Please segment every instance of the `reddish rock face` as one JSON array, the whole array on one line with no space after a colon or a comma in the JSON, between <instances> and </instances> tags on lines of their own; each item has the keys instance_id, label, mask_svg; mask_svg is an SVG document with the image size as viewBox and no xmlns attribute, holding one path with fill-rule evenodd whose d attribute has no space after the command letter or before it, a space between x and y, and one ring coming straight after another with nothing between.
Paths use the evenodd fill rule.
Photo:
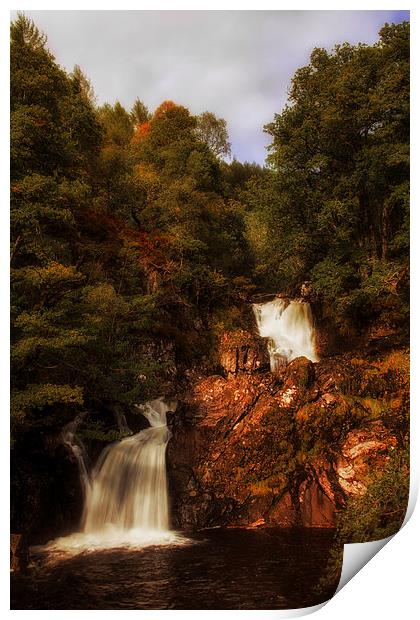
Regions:
<instances>
[{"instance_id":1,"label":"reddish rock face","mask_svg":"<svg viewBox=\"0 0 420 620\"><path fill-rule=\"evenodd\" d=\"M261 371L262 353L245 337L247 350L246 357L241 348L239 331L234 336L222 338L220 355L227 376L214 375L193 381L171 422L173 436L168 447L168 465L175 527L238 526L254 527L266 525L322 527L333 527L336 513L344 504L347 496L365 493L368 478L383 468L397 441L380 419L372 420L364 401L360 403L360 386L367 377L375 389L375 407L382 397L388 402L390 397L389 388L381 397L379 375L372 381L372 371L369 363L352 365L347 359L338 357L314 364L305 358L294 359L279 375ZM357 395L347 393L354 383Z\"/></svg>"},{"instance_id":2,"label":"reddish rock face","mask_svg":"<svg viewBox=\"0 0 420 620\"><path fill-rule=\"evenodd\" d=\"M327 496L316 478L312 479L308 478L300 485L299 492L299 505L302 525L306 527L333 527L336 510L335 502Z\"/></svg>"},{"instance_id":3,"label":"reddish rock face","mask_svg":"<svg viewBox=\"0 0 420 620\"><path fill-rule=\"evenodd\" d=\"M379 421L369 427L353 430L348 434L335 463L335 471L337 475L338 482L345 493L351 495L363 495L367 488L365 482L371 470L383 468L389 458L388 454L396 447L397 441Z\"/></svg>"}]
</instances>

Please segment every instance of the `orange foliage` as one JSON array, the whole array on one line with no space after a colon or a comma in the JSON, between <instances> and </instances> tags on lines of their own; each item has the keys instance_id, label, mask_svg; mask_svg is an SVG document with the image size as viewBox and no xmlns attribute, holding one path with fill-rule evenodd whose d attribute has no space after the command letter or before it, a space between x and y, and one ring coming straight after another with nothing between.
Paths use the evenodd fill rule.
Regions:
<instances>
[{"instance_id":1,"label":"orange foliage","mask_svg":"<svg viewBox=\"0 0 420 620\"><path fill-rule=\"evenodd\" d=\"M147 272L151 269L157 270L162 274L166 274L170 268L171 263L167 257L169 241L165 234L152 234L127 226L125 222L117 217L91 210L82 210L77 213L79 222L80 222L89 236L93 236L97 239L101 239L104 250L109 259L113 260L119 253L121 249L121 242L128 243L130 247L136 250L138 263L141 268Z\"/></svg>"},{"instance_id":2,"label":"orange foliage","mask_svg":"<svg viewBox=\"0 0 420 620\"><path fill-rule=\"evenodd\" d=\"M148 135L150 130L150 124L149 122L145 122L137 125L136 126L134 135L132 139L132 143L138 143Z\"/></svg>"},{"instance_id":3,"label":"orange foliage","mask_svg":"<svg viewBox=\"0 0 420 620\"><path fill-rule=\"evenodd\" d=\"M155 111L154 114L154 118L157 118L163 116L167 111L172 109L178 107L174 102L170 100L165 100L167 101L162 102Z\"/></svg>"},{"instance_id":4,"label":"orange foliage","mask_svg":"<svg viewBox=\"0 0 420 620\"><path fill-rule=\"evenodd\" d=\"M167 258L167 249L169 244L168 237L163 234L152 234L130 228L126 228L122 236L129 242L131 247L135 247L138 252L138 263L142 269L147 271L151 269L157 270L163 274L168 270L170 263Z\"/></svg>"}]
</instances>

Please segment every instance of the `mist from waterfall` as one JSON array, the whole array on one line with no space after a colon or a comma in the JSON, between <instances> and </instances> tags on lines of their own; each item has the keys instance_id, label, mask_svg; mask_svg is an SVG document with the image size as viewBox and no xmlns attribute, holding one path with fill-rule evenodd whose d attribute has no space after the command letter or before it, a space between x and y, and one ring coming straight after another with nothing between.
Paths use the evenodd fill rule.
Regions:
<instances>
[{"instance_id":1,"label":"mist from waterfall","mask_svg":"<svg viewBox=\"0 0 420 620\"><path fill-rule=\"evenodd\" d=\"M150 423L150 427L105 448L91 474L90 484L86 486L86 493L83 517L82 532L54 540L46 545L47 550L76 552L84 550L126 546L143 546L155 544L179 543L186 540L170 530L168 488L166 468L166 448L170 435L166 419L167 411L176 409L176 401L168 402L161 398L136 406Z\"/></svg>"},{"instance_id":2,"label":"mist from waterfall","mask_svg":"<svg viewBox=\"0 0 420 620\"><path fill-rule=\"evenodd\" d=\"M312 361L319 361L315 348L315 332L310 304L301 300L288 300L280 298L276 298L272 301L262 304L252 304L260 336L268 338L268 349L270 357L270 368L273 373L282 365L302 355Z\"/></svg>"}]
</instances>

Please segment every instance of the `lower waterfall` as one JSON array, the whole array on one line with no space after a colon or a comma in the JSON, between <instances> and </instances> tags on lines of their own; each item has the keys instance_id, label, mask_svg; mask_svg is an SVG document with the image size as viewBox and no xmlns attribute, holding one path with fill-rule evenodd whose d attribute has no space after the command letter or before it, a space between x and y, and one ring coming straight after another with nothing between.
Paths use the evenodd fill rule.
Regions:
<instances>
[{"instance_id":1,"label":"lower waterfall","mask_svg":"<svg viewBox=\"0 0 420 620\"><path fill-rule=\"evenodd\" d=\"M270 366L272 373L281 365L303 355L311 361L318 361L315 348L315 332L310 304L300 300L289 301L281 298L276 298L272 301L262 304L252 304L260 336L268 338L268 348L270 356Z\"/></svg>"},{"instance_id":2,"label":"lower waterfall","mask_svg":"<svg viewBox=\"0 0 420 620\"><path fill-rule=\"evenodd\" d=\"M168 489L166 469L166 448L170 435L166 420L166 412L176 408L176 403L159 398L137 407L150 423L150 427L105 448L93 470L85 499L82 532L54 540L46 545L47 550L83 550L93 548L106 548L122 546L143 546L153 544L179 543L185 540L175 532L170 531Z\"/></svg>"},{"instance_id":3,"label":"lower waterfall","mask_svg":"<svg viewBox=\"0 0 420 620\"><path fill-rule=\"evenodd\" d=\"M110 525L122 532L133 530L139 530L168 532L169 528L168 497L165 453L170 434L166 424L166 413L169 407L163 400L159 399L139 407L150 423L150 427L105 449L93 471L91 489L87 498L85 515L84 532L94 534Z\"/></svg>"}]
</instances>

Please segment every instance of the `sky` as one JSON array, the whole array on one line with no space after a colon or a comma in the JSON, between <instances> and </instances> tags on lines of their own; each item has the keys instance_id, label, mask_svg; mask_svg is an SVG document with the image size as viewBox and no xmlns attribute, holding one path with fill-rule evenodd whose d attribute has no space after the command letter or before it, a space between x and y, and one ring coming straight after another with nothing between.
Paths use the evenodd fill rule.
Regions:
<instances>
[{"instance_id":1,"label":"sky","mask_svg":"<svg viewBox=\"0 0 420 620\"><path fill-rule=\"evenodd\" d=\"M140 11L50 11L26 11L48 38L48 46L61 66L70 72L77 63L91 81L99 104L118 100L129 110L137 96L153 111L163 101L169 99L187 107L194 115L208 110L227 120L233 156L240 161L254 161L263 165L270 137L262 131L264 124L272 121L275 113L280 113L287 101L289 85L295 71L309 62L310 53L314 47L324 47L329 51L335 44L347 41L352 44L375 42L383 23L398 23L409 18L409 11Z\"/></svg>"}]
</instances>

